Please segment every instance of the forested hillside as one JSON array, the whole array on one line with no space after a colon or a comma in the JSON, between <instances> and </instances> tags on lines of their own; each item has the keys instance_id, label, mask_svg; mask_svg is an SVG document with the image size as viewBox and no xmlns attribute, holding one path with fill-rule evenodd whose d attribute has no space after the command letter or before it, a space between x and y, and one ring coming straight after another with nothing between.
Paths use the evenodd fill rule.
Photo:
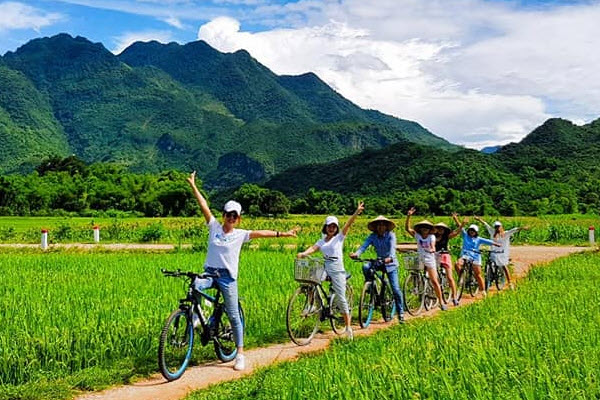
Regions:
<instances>
[{"instance_id":1,"label":"forested hillside","mask_svg":"<svg viewBox=\"0 0 600 400\"><path fill-rule=\"evenodd\" d=\"M158 172L171 169L197 170L210 186L225 187L262 180L288 167L307 163L329 161L357 153L366 148L381 148L403 139L448 148L455 147L432 134L416 123L361 109L335 92L314 74L278 77L244 51L224 54L199 41L186 44L135 43L117 57L99 43L93 43L84 38L61 34L50 38L35 39L0 58L0 153L0 173L30 171L45 157L73 154L87 162L116 162L132 172ZM253 166L248 173L247 165Z\"/></svg>"},{"instance_id":2,"label":"forested hillside","mask_svg":"<svg viewBox=\"0 0 600 400\"><path fill-rule=\"evenodd\" d=\"M468 149L452 152L407 142L398 143L382 150L371 150L334 162L296 167L275 176L266 183L265 187L282 191L290 197L306 197L310 188L333 191L347 195L370 197L382 210L401 211L410 204L418 204L420 209L427 212L448 214L454 210L465 212L508 215L586 212L598 212L600 203L597 189L600 185L600 119L581 127L561 119L550 119L518 143L507 145L494 154L486 154Z\"/></svg>"}]
</instances>

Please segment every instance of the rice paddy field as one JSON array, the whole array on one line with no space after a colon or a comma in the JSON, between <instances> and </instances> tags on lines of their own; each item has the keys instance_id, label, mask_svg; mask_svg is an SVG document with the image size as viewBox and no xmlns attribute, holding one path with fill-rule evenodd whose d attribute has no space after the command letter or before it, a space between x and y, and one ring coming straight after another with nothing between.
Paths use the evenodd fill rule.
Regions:
<instances>
[{"instance_id":1,"label":"rice paddy field","mask_svg":"<svg viewBox=\"0 0 600 400\"><path fill-rule=\"evenodd\" d=\"M599 395L595 374L598 367L598 296L597 285L600 261L598 254L572 257L536 271L518 291L496 296L478 305L459 309L434 320L411 322L408 326L351 343L336 343L331 352L260 372L257 377L220 387L210 392L195 394L198 398L244 397L250 392L259 397L336 398L373 398L373 392L385 397L458 398L486 398L487 388L498 388L518 397L536 398L544 387L556 398L567 392L570 398L593 398L589 394ZM0 239L0 243L23 241L44 222L46 228L73 232L64 242L83 240L75 233L87 231L94 224L117 224L121 232L140 232L149 226L161 225L163 234L156 242L177 243L174 238L194 245L169 252L109 252L104 250L84 251L53 248L45 253L37 249L0 249L0 399L71 399L77 390L94 390L155 373L158 338L164 320L185 293L185 281L163 277L160 268L201 271L205 256L206 228L200 218L189 219L93 221L84 219L63 220L2 218L0 228L4 233L12 226L11 240ZM285 310L288 298L297 285L293 279L293 262L297 249L311 246L318 238L323 217L295 216L285 219L243 219L244 228L285 230L297 225L304 228L297 239L256 240L241 253L239 286L246 317L245 347L250 348L289 340L285 328ZM507 226L529 224L532 230L519 233L518 242L587 243L587 228L594 218L563 216L563 220L503 220ZM347 240L345 254L356 248L366 235L367 217L361 217ZM353 274L352 283L357 294L363 282L360 264L345 259L345 265ZM211 346L194 350L194 363L216 359ZM113 241L136 242L140 237L132 233ZM434 394L445 388L455 397ZM541 238L550 232L555 232L554 240ZM479 384L466 380L477 375ZM355 382L351 391L344 382ZM544 375L532 373L537 367Z\"/></svg>"},{"instance_id":2,"label":"rice paddy field","mask_svg":"<svg viewBox=\"0 0 600 400\"><path fill-rule=\"evenodd\" d=\"M535 268L517 291L503 293L467 307L458 308L434 318L413 321L405 326L397 326L370 337L360 338L350 342L338 340L327 352L261 370L251 377L213 387L190 395L186 400L196 400L222 398L289 399L509 399L594 399L600 398L600 313L598 309L600 298L597 283L600 279L600 254L576 255L556 261L547 267Z\"/></svg>"},{"instance_id":3,"label":"rice paddy field","mask_svg":"<svg viewBox=\"0 0 600 400\"><path fill-rule=\"evenodd\" d=\"M178 245L187 244L195 244L202 246L206 240L206 229L203 218L94 218L74 217L70 218L58 217L0 217L0 243L40 243L40 230L45 229L49 230L49 243L93 243L93 226L100 226L101 243L166 243ZM552 215L540 217L500 217L506 228L517 226L528 226L530 230L520 232L512 238L514 244L569 244L578 245L588 243L588 227L593 226L600 230L600 218L595 215ZM244 217L240 228L286 230L298 226L302 229L299 239L286 239L277 243L291 243L303 246L313 244L319 237L320 228L326 216L312 215L292 215L282 218ZM348 238L353 242L359 243L369 232L366 227L367 223L374 216L359 216ZM389 216L398 226L396 232L399 242L410 242L414 240L404 232L405 216ZM444 222L453 227L451 217L413 216L413 223L425 218L437 222ZM499 217L490 217L483 218L491 224ZM348 217L341 216L340 219L343 224Z\"/></svg>"}]
</instances>

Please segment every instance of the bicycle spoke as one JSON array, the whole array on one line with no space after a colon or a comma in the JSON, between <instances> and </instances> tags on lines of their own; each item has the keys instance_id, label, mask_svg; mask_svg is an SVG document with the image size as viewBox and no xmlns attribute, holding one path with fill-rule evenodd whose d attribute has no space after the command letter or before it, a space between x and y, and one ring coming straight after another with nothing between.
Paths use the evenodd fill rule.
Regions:
<instances>
[{"instance_id":1,"label":"bicycle spoke","mask_svg":"<svg viewBox=\"0 0 600 400\"><path fill-rule=\"evenodd\" d=\"M294 293L289 301L286 316L286 323L288 334L293 342L299 345L305 345L309 343L317 332L320 322L323 309L322 301L315 286L300 286Z\"/></svg>"}]
</instances>

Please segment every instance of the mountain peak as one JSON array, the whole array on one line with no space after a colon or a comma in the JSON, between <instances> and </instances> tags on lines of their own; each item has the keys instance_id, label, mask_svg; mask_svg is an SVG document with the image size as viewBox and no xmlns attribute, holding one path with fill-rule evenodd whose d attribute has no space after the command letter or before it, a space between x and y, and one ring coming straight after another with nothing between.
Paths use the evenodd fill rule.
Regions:
<instances>
[{"instance_id":1,"label":"mountain peak","mask_svg":"<svg viewBox=\"0 0 600 400\"><path fill-rule=\"evenodd\" d=\"M577 139L577 127L570 121L559 118L550 118L523 139L521 143L525 145L534 145L541 146L563 144L570 144Z\"/></svg>"},{"instance_id":2,"label":"mountain peak","mask_svg":"<svg viewBox=\"0 0 600 400\"><path fill-rule=\"evenodd\" d=\"M43 86L49 81L53 81L62 77L80 73L84 70L88 73L118 66L120 63L117 58L100 43L94 43L83 37L79 36L73 38L70 34L62 33L54 36L35 39L18 48L15 52L9 52L3 57L7 65L23 72L33 81Z\"/></svg>"}]
</instances>

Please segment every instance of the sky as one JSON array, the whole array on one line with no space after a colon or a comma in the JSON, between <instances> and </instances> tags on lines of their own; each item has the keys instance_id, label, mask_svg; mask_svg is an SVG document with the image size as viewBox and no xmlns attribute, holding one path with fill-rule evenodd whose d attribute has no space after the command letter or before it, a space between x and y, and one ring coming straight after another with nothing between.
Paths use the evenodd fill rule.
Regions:
<instances>
[{"instance_id":1,"label":"sky","mask_svg":"<svg viewBox=\"0 0 600 400\"><path fill-rule=\"evenodd\" d=\"M203 40L224 53L244 49L277 74L294 75L312 71L342 95L362 107L418 122L435 134L457 144L475 148L518 141L549 118L560 117L581 124L600 118L600 0L295 0L57 0L0 1L0 54L16 49L31 39L64 32L99 42L116 54L135 41L186 42Z\"/></svg>"}]
</instances>

